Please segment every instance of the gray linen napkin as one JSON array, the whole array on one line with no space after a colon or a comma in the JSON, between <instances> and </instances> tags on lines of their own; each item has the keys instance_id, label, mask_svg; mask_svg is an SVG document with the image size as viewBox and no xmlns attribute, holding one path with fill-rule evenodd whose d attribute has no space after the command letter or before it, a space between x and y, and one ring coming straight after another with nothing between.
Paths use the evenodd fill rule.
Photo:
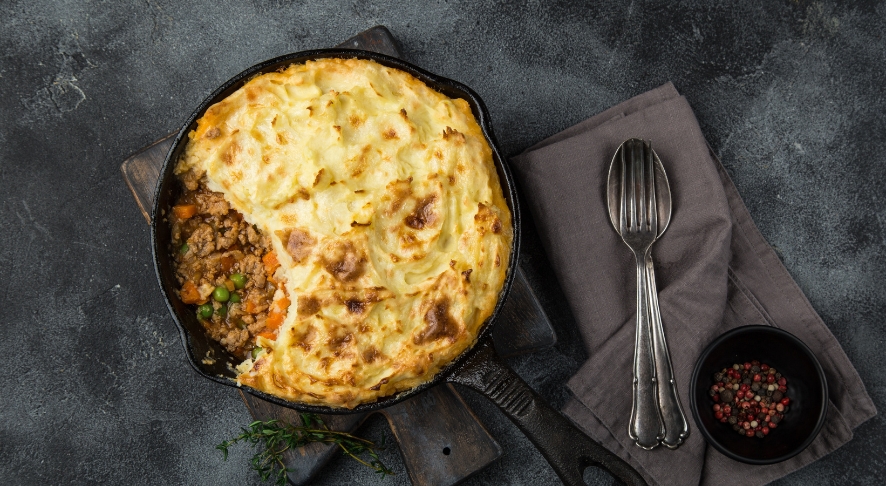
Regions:
<instances>
[{"instance_id":1,"label":"gray linen napkin","mask_svg":"<svg viewBox=\"0 0 886 486\"><path fill-rule=\"evenodd\" d=\"M511 161L554 270L564 290L590 358L567 384L574 395L562 411L594 438L637 468L650 483L759 485L777 479L829 453L851 439L853 429L877 413L857 373L840 346L757 229L728 175L708 146L686 99L669 83L601 113L530 148ZM784 329L802 339L822 362L829 384L829 410L826 423L817 439L800 455L776 465L753 466L733 461L706 444L690 414L688 389L692 367L703 348L717 336L733 327L762 323ZM681 399L691 427L689 439L678 449L641 450L628 438L634 334L635 288L633 256L611 227L605 203L605 182L610 161L619 144L632 136L649 140L664 163L671 184L674 208L670 226L653 248L661 312Z\"/></svg>"}]
</instances>

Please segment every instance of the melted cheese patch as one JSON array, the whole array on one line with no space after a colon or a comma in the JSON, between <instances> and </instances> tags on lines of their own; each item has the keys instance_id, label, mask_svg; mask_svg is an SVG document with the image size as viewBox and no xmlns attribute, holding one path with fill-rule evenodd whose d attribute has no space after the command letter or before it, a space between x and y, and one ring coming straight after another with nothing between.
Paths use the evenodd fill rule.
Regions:
<instances>
[{"instance_id":1,"label":"melted cheese patch","mask_svg":"<svg viewBox=\"0 0 886 486\"><path fill-rule=\"evenodd\" d=\"M210 107L199 121L175 173L194 172L205 175L210 189L223 193L231 205L272 239L281 267L276 271L292 302L275 342L259 336L260 355L239 365L238 383L293 401L348 408L402 391L427 381L474 342L481 325L492 312L505 278L512 237L511 216L505 203L489 147L466 101L445 97L407 73L365 60L328 59L293 65L283 71L257 76L224 100Z\"/></svg>"}]
</instances>

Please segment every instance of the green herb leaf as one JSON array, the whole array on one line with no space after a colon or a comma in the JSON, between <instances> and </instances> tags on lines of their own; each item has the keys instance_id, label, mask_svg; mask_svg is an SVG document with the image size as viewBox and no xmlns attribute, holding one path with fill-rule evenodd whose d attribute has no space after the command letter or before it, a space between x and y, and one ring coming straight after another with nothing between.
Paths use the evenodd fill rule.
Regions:
<instances>
[{"instance_id":1,"label":"green herb leaf","mask_svg":"<svg viewBox=\"0 0 886 486\"><path fill-rule=\"evenodd\" d=\"M321 442L337 444L344 454L372 469L383 477L396 474L382 463L377 451L384 449L385 439L383 434L378 445L368 440L360 438L344 432L330 430L316 414L304 413L300 415L302 424L298 426L274 420L252 422L245 428L241 428L241 433L232 439L221 443L215 447L223 453L223 459L227 460L229 447L240 442L246 442L259 448L250 461L251 468L257 472L262 481L268 481L273 475L278 486L285 486L287 482L287 474L293 470L285 468L284 454L287 450L304 446L311 443ZM361 459L360 455L366 453L368 460Z\"/></svg>"}]
</instances>

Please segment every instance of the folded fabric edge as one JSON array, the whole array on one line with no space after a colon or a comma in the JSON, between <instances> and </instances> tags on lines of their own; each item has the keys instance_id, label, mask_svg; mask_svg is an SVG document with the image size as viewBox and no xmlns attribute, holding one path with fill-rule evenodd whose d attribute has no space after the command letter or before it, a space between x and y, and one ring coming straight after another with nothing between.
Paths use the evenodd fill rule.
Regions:
<instances>
[{"instance_id":1,"label":"folded fabric edge","mask_svg":"<svg viewBox=\"0 0 886 486\"><path fill-rule=\"evenodd\" d=\"M518 157L528 153L567 139L583 132L593 130L614 120L629 116L637 112L671 99L680 95L672 82L668 82L658 87L635 96L581 122L568 128L537 143L524 150Z\"/></svg>"},{"instance_id":2,"label":"folded fabric edge","mask_svg":"<svg viewBox=\"0 0 886 486\"><path fill-rule=\"evenodd\" d=\"M877 414L876 407L857 371L836 338L809 301L780 259L755 224L744 202L718 156L708 144L708 149L721 179L730 209L742 235L754 249L754 255L768 271L768 276L781 289L790 293L801 303L807 315L811 316L815 324L810 331L823 349L831 362L829 368L847 382L851 382L852 386L845 386L853 398L847 402L852 408L852 413L841 411L841 415L846 418L847 424L854 429ZM740 282L741 278L735 271L731 276ZM752 290L742 284L746 291L757 297ZM762 304L756 303L762 307L761 311L766 312Z\"/></svg>"}]
</instances>

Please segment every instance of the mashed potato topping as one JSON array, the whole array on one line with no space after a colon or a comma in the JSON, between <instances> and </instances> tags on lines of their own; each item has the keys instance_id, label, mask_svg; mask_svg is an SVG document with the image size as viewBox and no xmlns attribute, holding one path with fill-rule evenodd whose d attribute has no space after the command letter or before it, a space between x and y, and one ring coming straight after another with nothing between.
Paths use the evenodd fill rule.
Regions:
<instances>
[{"instance_id":1,"label":"mashed potato topping","mask_svg":"<svg viewBox=\"0 0 886 486\"><path fill-rule=\"evenodd\" d=\"M505 278L512 238L511 216L502 193L490 149L466 101L443 96L409 74L365 59L322 59L256 77L222 101L209 108L200 120L175 171L183 180L201 179L210 190L223 194L226 201L260 232L268 236L279 265L271 277L281 288L274 300L288 304L282 324L272 336L264 333L256 338L260 351L239 366L238 383L293 401L347 408L413 387L426 381L473 343L483 322L492 313Z\"/></svg>"}]
</instances>

